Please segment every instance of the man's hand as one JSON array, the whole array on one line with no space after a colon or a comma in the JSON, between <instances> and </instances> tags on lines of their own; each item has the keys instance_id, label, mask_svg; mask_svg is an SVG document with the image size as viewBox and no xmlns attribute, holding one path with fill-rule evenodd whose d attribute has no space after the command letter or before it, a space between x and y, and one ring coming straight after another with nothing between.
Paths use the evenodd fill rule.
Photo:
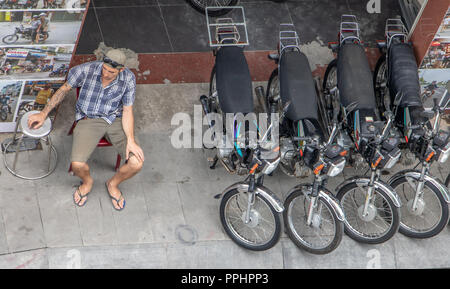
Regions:
<instances>
[{"instance_id":1,"label":"man's hand","mask_svg":"<svg viewBox=\"0 0 450 289\"><path fill-rule=\"evenodd\" d=\"M138 146L134 140L128 141L127 140L126 155L126 160L130 159L129 158L129 154L132 153L142 162L144 162L144 155L143 151L139 145Z\"/></svg>"},{"instance_id":2,"label":"man's hand","mask_svg":"<svg viewBox=\"0 0 450 289\"><path fill-rule=\"evenodd\" d=\"M28 120L28 127L31 129L37 129L41 127L44 123L44 122L47 117L46 113L40 112L32 115L31 114Z\"/></svg>"}]
</instances>

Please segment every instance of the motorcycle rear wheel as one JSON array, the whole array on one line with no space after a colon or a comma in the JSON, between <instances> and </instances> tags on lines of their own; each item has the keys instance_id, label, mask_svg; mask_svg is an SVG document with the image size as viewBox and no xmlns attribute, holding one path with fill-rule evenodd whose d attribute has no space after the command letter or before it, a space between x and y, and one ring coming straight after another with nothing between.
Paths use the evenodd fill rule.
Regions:
<instances>
[{"instance_id":1,"label":"motorcycle rear wheel","mask_svg":"<svg viewBox=\"0 0 450 289\"><path fill-rule=\"evenodd\" d=\"M220 1L216 0L186 0L194 9L203 14L205 14L205 9L206 7L215 6L225 7L226 6L233 6L237 4L238 0L224 0ZM231 9L218 9L214 10L210 10L208 14L211 17L215 17L224 15L231 11Z\"/></svg>"},{"instance_id":2,"label":"motorcycle rear wheel","mask_svg":"<svg viewBox=\"0 0 450 289\"><path fill-rule=\"evenodd\" d=\"M5 111L1 111L0 115L0 119L3 121L6 121L7 117L7 113Z\"/></svg>"},{"instance_id":3,"label":"motorcycle rear wheel","mask_svg":"<svg viewBox=\"0 0 450 289\"><path fill-rule=\"evenodd\" d=\"M386 89L387 94L388 92L387 87L384 88L380 86L383 82L387 83L387 78L386 71L387 73L386 56L384 53L379 59L377 62L374 72L373 77L373 84L375 91L376 101L379 111L382 112L386 111L386 108L384 104L384 99L381 99L381 91L382 89Z\"/></svg>"},{"instance_id":4,"label":"motorcycle rear wheel","mask_svg":"<svg viewBox=\"0 0 450 289\"><path fill-rule=\"evenodd\" d=\"M2 38L2 41L6 44L14 44L19 38L20 37L16 34L10 34L12 35L8 35Z\"/></svg>"}]
</instances>

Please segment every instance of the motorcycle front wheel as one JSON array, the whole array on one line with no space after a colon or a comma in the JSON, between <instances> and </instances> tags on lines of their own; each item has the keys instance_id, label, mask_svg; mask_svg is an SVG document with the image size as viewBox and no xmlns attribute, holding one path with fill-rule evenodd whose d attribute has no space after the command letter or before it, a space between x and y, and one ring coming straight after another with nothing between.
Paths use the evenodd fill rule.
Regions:
<instances>
[{"instance_id":1,"label":"motorcycle front wheel","mask_svg":"<svg viewBox=\"0 0 450 289\"><path fill-rule=\"evenodd\" d=\"M12 35L8 35L2 38L2 41L6 44L12 44L16 42L19 38L20 37L16 34L10 34Z\"/></svg>"},{"instance_id":2,"label":"motorcycle front wheel","mask_svg":"<svg viewBox=\"0 0 450 289\"><path fill-rule=\"evenodd\" d=\"M399 232L411 238L430 238L440 233L445 227L448 222L449 216L449 207L441 193L439 192L439 188L429 182L425 182L421 198L418 200L415 211L413 208L413 204L416 193L416 186L413 187L407 180L406 177L401 177L393 182L391 185L396 191L400 198L402 203L401 212L401 219Z\"/></svg>"},{"instance_id":3,"label":"motorcycle front wheel","mask_svg":"<svg viewBox=\"0 0 450 289\"><path fill-rule=\"evenodd\" d=\"M391 197L375 186L371 203L368 207L366 216L362 215L367 193L366 188L361 189L354 181L341 188L337 194L337 198L339 201L345 216L345 233L353 239L359 242L371 244L377 244L382 243L390 239L398 230L400 223L400 210L394 204Z\"/></svg>"},{"instance_id":4,"label":"motorcycle front wheel","mask_svg":"<svg viewBox=\"0 0 450 289\"><path fill-rule=\"evenodd\" d=\"M220 204L220 216L221 222L227 234L235 243L244 248L255 251L262 251L272 248L279 240L281 233L281 214L277 212L267 199L257 193L255 196L255 201L250 212L250 222L246 225L245 219L248 203L248 192L239 192L236 188L225 193Z\"/></svg>"},{"instance_id":5,"label":"motorcycle front wheel","mask_svg":"<svg viewBox=\"0 0 450 289\"><path fill-rule=\"evenodd\" d=\"M186 0L194 9L203 14L205 14L206 8L206 7L219 6L217 7L235 6L238 2L238 0ZM231 9L221 8L223 9L219 9L209 10L208 8L209 12L208 15L212 17L215 17L224 15L231 11Z\"/></svg>"},{"instance_id":6,"label":"motorcycle front wheel","mask_svg":"<svg viewBox=\"0 0 450 289\"><path fill-rule=\"evenodd\" d=\"M307 225L308 212L310 204L310 197L300 189L291 193L286 199L284 204L285 210L283 213L284 224L289 238L300 248L314 254L326 254L331 252L337 248L341 242L344 229L344 223L339 220L331 205L327 200L319 197L317 206L313 215L313 221L311 225Z\"/></svg>"}]
</instances>

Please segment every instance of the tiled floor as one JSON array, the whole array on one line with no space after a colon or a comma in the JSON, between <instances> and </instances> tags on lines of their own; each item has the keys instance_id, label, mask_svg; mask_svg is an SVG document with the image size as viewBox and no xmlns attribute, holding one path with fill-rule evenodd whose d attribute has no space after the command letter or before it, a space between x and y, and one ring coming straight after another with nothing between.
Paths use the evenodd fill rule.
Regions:
<instances>
[{"instance_id":1,"label":"tiled floor","mask_svg":"<svg viewBox=\"0 0 450 289\"><path fill-rule=\"evenodd\" d=\"M129 48L138 53L192 52L208 51L206 21L204 16L196 11L183 0L92 0L76 54L91 54L98 46L99 42L104 42L108 46ZM383 38L385 21L389 17L393 17L399 14L398 0L381 0L381 14L369 14L366 9L367 0L290 0L283 3L277 3L270 1L242 0L239 5L244 7L248 26L250 45L248 50L267 50L276 48L279 23L290 22L294 23L303 43L307 43L316 40L326 43L336 39L341 14L356 14L361 25L362 38L371 45L378 39Z\"/></svg>"},{"instance_id":2,"label":"tiled floor","mask_svg":"<svg viewBox=\"0 0 450 289\"><path fill-rule=\"evenodd\" d=\"M214 170L209 170L207 160L214 152L203 149L176 149L171 145L170 136L175 126L171 126L171 118L177 112L185 112L191 115L199 95L205 93L209 87L205 84L171 84L167 85L139 85L135 104L136 134L145 153L146 162L142 171L132 179L125 182L120 187L127 201L125 210L118 212L114 211L103 182L113 175L115 152L112 148L97 148L89 162L95 183L86 205L80 208L73 204L72 194L80 180L67 174L72 137L66 136L74 117L74 95L68 95L63 102L52 135L59 159L55 172L46 178L35 181L25 181L12 176L4 167L0 165L0 268L249 268L366 268L375 265L381 268L433 268L450 266L450 252L447 248L450 240L450 227L445 229L439 236L425 240L410 239L398 233L390 241L377 245L359 244L345 235L338 249L325 256L311 255L298 248L283 234L279 243L272 249L262 252L254 252L243 249L232 242L224 232L219 217L219 201L213 197L243 177L228 174L220 165ZM284 200L289 189L300 183L310 182L310 179L292 179L277 169L273 176L265 178L265 185ZM343 174L329 181L327 186L332 192L343 179L362 173L348 167ZM448 174L450 164L433 164L432 175L442 179ZM35 168L35 163L30 161L27 165ZM392 172L400 170L402 166L396 166ZM373 263L373 256L378 256L377 262Z\"/></svg>"}]
</instances>

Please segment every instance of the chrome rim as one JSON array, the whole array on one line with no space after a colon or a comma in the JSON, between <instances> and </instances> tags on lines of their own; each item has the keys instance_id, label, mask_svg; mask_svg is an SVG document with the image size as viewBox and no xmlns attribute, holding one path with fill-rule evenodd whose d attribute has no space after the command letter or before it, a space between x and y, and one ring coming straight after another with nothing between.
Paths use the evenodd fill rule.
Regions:
<instances>
[{"instance_id":1,"label":"chrome rim","mask_svg":"<svg viewBox=\"0 0 450 289\"><path fill-rule=\"evenodd\" d=\"M442 208L440 200L434 191L425 183L422 193L422 197L420 203L423 204L422 211L419 215L412 212L410 204L413 202L415 195L416 188L406 181L399 184L395 189L400 198L402 203L401 212L401 223L400 225L410 231L418 233L425 233L431 231L437 227L442 218Z\"/></svg>"},{"instance_id":2,"label":"chrome rim","mask_svg":"<svg viewBox=\"0 0 450 289\"><path fill-rule=\"evenodd\" d=\"M269 91L269 98L272 99L274 95L279 95L280 93L279 78L277 74L272 80L271 85ZM281 96L277 103L277 107L276 111L280 114L281 114L282 106ZM270 113L270 112L271 111L267 112Z\"/></svg>"},{"instance_id":3,"label":"chrome rim","mask_svg":"<svg viewBox=\"0 0 450 289\"><path fill-rule=\"evenodd\" d=\"M371 239L376 239L381 238L387 234L394 225L393 214L393 209L385 197L375 190L372 197L372 201L373 207L371 206L375 211L375 216L369 221L363 221L358 212L361 206L364 206L367 192L359 187L356 187L346 192L342 198L341 205L345 215L345 224L348 229L355 234L364 238Z\"/></svg>"},{"instance_id":4,"label":"chrome rim","mask_svg":"<svg viewBox=\"0 0 450 289\"><path fill-rule=\"evenodd\" d=\"M247 193L242 193L238 192L228 199L225 205L224 212L225 221L227 226L233 235L243 243L253 246L257 246L267 244L274 237L276 230L276 222L275 217L271 209L266 202L257 195L256 195L254 204L250 216L257 216L257 220L251 219L249 224L244 223L243 218L247 210L247 206L248 202Z\"/></svg>"},{"instance_id":5,"label":"chrome rim","mask_svg":"<svg viewBox=\"0 0 450 289\"><path fill-rule=\"evenodd\" d=\"M325 205L322 199L320 199L314 214L317 223L312 226L307 225L308 210L310 202L310 198L302 194L292 200L292 201L289 205L287 214L289 227L295 238L305 246L314 249L322 249L328 247L333 241L336 235L337 228L336 227L336 221L328 206Z\"/></svg>"},{"instance_id":6,"label":"chrome rim","mask_svg":"<svg viewBox=\"0 0 450 289\"><path fill-rule=\"evenodd\" d=\"M330 90L337 86L337 72L336 65L334 65L330 70L327 76L326 83L326 87L329 91Z\"/></svg>"}]
</instances>

